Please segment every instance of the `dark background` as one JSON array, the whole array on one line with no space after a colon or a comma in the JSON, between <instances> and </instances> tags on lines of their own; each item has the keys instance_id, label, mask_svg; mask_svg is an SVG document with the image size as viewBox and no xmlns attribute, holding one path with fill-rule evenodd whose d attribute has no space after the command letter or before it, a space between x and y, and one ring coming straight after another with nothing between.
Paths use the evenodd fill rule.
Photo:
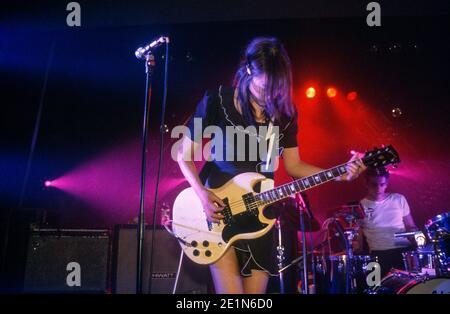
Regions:
<instances>
[{"instance_id":1,"label":"dark background","mask_svg":"<svg viewBox=\"0 0 450 314\"><path fill-rule=\"evenodd\" d=\"M12 209L15 214L32 209L45 209L55 225L73 228L111 227L116 224L130 222L137 216L139 201L139 162L144 93L144 65L133 56L136 48L164 34L171 37L168 99L166 121L169 130L187 120L206 89L215 89L221 84L230 84L244 46L255 36L275 36L281 39L292 59L296 105L299 112L299 143L301 158L320 167L329 167L347 160L351 149L362 151L384 144L394 144L403 159L398 169L393 169L390 190L406 195L418 225L422 228L427 219L448 210L450 169L448 141L449 43L448 1L379 1L382 9L382 27L367 27L365 1L228 1L221 3L209 1L126 1L121 4L111 1L81 1L82 27L66 26L66 1L13 2L1 4L0 53L1 88L0 139L0 206L3 223ZM158 137L164 58L162 49L156 53L157 63L151 112L146 215L150 224L158 153ZM331 183L308 193L313 211L321 222L329 209L364 197L363 178L350 183ZM170 207L177 193L187 186L176 164L170 157L172 140L168 132L165 137L165 157L157 209L165 202ZM21 208L21 192L40 100L43 106L41 123ZM330 84L338 89L338 99L330 101L323 93ZM318 94L313 100L305 99L304 89L311 84L316 87ZM356 102L345 100L345 93L355 90L359 94ZM44 190L43 181L49 179L61 185ZM283 182L288 179L281 168L276 181ZM402 114L396 118L392 114L393 108L400 108Z\"/></svg>"}]
</instances>

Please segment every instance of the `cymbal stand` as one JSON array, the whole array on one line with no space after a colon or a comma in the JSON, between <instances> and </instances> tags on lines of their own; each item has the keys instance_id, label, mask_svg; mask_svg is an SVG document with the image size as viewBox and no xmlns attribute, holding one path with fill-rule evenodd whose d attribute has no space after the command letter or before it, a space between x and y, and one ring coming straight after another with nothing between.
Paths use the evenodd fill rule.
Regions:
<instances>
[{"instance_id":1,"label":"cymbal stand","mask_svg":"<svg viewBox=\"0 0 450 314\"><path fill-rule=\"evenodd\" d=\"M347 264L347 269L346 273L349 278L347 285L349 285L349 291L346 292L349 293L353 294L355 290L354 282L353 281L354 277L353 268L354 264L352 243L357 231L357 230L353 228L351 229L347 229L343 232L346 236L347 237L343 240L347 242L346 249L346 253L348 257Z\"/></svg>"},{"instance_id":2,"label":"cymbal stand","mask_svg":"<svg viewBox=\"0 0 450 314\"><path fill-rule=\"evenodd\" d=\"M306 206L300 194L296 194L296 203L299 210L300 218L300 229L302 233L302 248L303 268L302 289L302 294L309 294L308 287L308 276L307 257L306 236L304 220L303 212L306 208Z\"/></svg>"},{"instance_id":3,"label":"cymbal stand","mask_svg":"<svg viewBox=\"0 0 450 314\"><path fill-rule=\"evenodd\" d=\"M276 227L278 230L278 236L277 257L277 263L279 276L280 284L280 293L284 294L285 293L284 280L283 267L283 263L285 259L284 254L285 249L283 244L282 241L282 234L280 218L279 217L276 221Z\"/></svg>"}]
</instances>

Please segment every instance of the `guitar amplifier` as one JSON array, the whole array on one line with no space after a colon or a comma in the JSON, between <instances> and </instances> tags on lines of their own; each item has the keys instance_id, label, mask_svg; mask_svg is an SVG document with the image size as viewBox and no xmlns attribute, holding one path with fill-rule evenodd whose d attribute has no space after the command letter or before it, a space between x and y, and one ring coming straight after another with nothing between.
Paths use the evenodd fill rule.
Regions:
<instances>
[{"instance_id":1,"label":"guitar amplifier","mask_svg":"<svg viewBox=\"0 0 450 314\"><path fill-rule=\"evenodd\" d=\"M112 286L113 293L124 294L132 294L136 292L136 272L137 250L137 225L117 225L114 232ZM152 284L151 292L155 294L172 294L181 253L181 248L176 239L168 232L163 228L157 227L155 235L153 261ZM184 255L176 293L191 294L195 294L199 293L204 294L208 292L208 285L210 281L209 268L206 266L196 264ZM152 227L147 226L145 232L143 256L143 293L149 293L150 265L150 249L152 238Z\"/></svg>"},{"instance_id":2,"label":"guitar amplifier","mask_svg":"<svg viewBox=\"0 0 450 314\"><path fill-rule=\"evenodd\" d=\"M32 231L29 240L24 282L24 291L34 293L44 292L53 293L105 293L108 289L108 280L110 241L109 230L63 229L37 229Z\"/></svg>"}]
</instances>

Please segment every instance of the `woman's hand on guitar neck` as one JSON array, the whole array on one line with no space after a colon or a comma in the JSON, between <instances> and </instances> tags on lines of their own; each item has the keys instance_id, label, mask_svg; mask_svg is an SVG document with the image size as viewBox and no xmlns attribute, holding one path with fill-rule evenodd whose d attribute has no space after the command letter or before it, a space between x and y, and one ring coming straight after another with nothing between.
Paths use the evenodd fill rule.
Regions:
<instances>
[{"instance_id":1,"label":"woman's hand on guitar neck","mask_svg":"<svg viewBox=\"0 0 450 314\"><path fill-rule=\"evenodd\" d=\"M225 206L223 202L219 197L209 190L204 188L197 193L200 199L205 213L209 221L218 223L221 219L225 218L221 212Z\"/></svg>"},{"instance_id":2,"label":"woman's hand on guitar neck","mask_svg":"<svg viewBox=\"0 0 450 314\"><path fill-rule=\"evenodd\" d=\"M347 163L346 167L347 173L337 178L336 177L336 181L351 181L357 178L361 172L362 172L367 168L364 164L361 159L364 155L364 154L358 152L354 152L352 157Z\"/></svg>"}]
</instances>

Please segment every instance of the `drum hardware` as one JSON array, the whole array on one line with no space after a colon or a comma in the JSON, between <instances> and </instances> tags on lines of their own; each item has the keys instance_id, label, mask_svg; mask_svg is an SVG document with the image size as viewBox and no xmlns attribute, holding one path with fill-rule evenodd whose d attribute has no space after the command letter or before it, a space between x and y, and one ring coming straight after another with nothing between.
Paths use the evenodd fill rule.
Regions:
<instances>
[{"instance_id":1,"label":"drum hardware","mask_svg":"<svg viewBox=\"0 0 450 314\"><path fill-rule=\"evenodd\" d=\"M317 279L317 289L318 293L333 294L352 294L363 293L368 288L367 285L366 279L369 269L369 263L378 261L375 257L362 255L355 255L351 258L347 255L331 255L327 256L321 255L314 256L316 268Z\"/></svg>"},{"instance_id":2,"label":"drum hardware","mask_svg":"<svg viewBox=\"0 0 450 314\"><path fill-rule=\"evenodd\" d=\"M161 212L160 223L162 226L166 225L166 223L170 221L171 209L169 205L165 202L163 202L163 203L160 210Z\"/></svg>"},{"instance_id":3,"label":"drum hardware","mask_svg":"<svg viewBox=\"0 0 450 314\"><path fill-rule=\"evenodd\" d=\"M302 274L303 274L301 282L302 284L302 294L309 294L308 286L308 270L307 261L306 254L307 256L306 240L306 236L304 220L303 212L305 212L306 206L301 195L300 194L296 194L297 207L298 207L300 214L300 228L302 232L302 246L303 266L303 270Z\"/></svg>"},{"instance_id":4,"label":"drum hardware","mask_svg":"<svg viewBox=\"0 0 450 314\"><path fill-rule=\"evenodd\" d=\"M416 273L424 275L431 275L436 276L436 258L437 258L436 254L432 251L418 250L410 251L402 253L404 265L405 270L411 273Z\"/></svg>"},{"instance_id":5,"label":"drum hardware","mask_svg":"<svg viewBox=\"0 0 450 314\"><path fill-rule=\"evenodd\" d=\"M433 243L434 249L437 259L436 274L439 276L443 276L450 277L450 212L446 212L438 215L428 220L425 226L429 240Z\"/></svg>"},{"instance_id":6,"label":"drum hardware","mask_svg":"<svg viewBox=\"0 0 450 314\"><path fill-rule=\"evenodd\" d=\"M338 271L342 273L342 267L346 267L345 272L345 294L351 294L355 292L356 285L353 278L354 266L352 241L357 233L359 228L357 224L353 224L356 218L353 215L347 214L345 216L345 220L351 227L343 229L341 224L335 217L335 223L337 231L341 234L341 236L344 241L346 255L340 255L344 257L344 263L338 263Z\"/></svg>"},{"instance_id":7,"label":"drum hardware","mask_svg":"<svg viewBox=\"0 0 450 314\"><path fill-rule=\"evenodd\" d=\"M278 218L275 225L278 230L278 236L277 257L277 263L279 276L280 284L280 293L284 293L285 291L284 287L283 272L283 263L285 259L284 254L285 249L282 243L282 233L280 219Z\"/></svg>"},{"instance_id":8,"label":"drum hardware","mask_svg":"<svg viewBox=\"0 0 450 314\"><path fill-rule=\"evenodd\" d=\"M425 248L426 244L426 239L425 234L421 231L411 231L407 232L398 232L394 234L394 238L401 238L414 237L415 242L418 248L418 249L402 253L403 261L405 270L411 273L416 273L424 275L436 275L437 257L435 253L434 249Z\"/></svg>"},{"instance_id":9,"label":"drum hardware","mask_svg":"<svg viewBox=\"0 0 450 314\"><path fill-rule=\"evenodd\" d=\"M426 229L428 234L429 239L433 242L437 242L441 239L450 236L450 212L440 214L431 219L428 220L425 226Z\"/></svg>"},{"instance_id":10,"label":"drum hardware","mask_svg":"<svg viewBox=\"0 0 450 314\"><path fill-rule=\"evenodd\" d=\"M408 232L398 232L394 234L395 239L396 238L403 237L405 238L410 237L414 237L415 242L418 247L421 248L425 246L426 244L426 239L425 234L421 231L410 231Z\"/></svg>"},{"instance_id":11,"label":"drum hardware","mask_svg":"<svg viewBox=\"0 0 450 314\"><path fill-rule=\"evenodd\" d=\"M291 198L295 201L295 205L299 213L299 229L302 233L301 243L302 241L302 254L297 258L293 260L287 265L283 267L284 257L284 252L285 248L281 244L281 237L280 230L278 230L279 236L279 244L277 247L277 255L278 271L281 280L283 272L296 264L301 272L301 287L299 287L299 291L304 294L314 293L315 279L313 275L312 280L308 274L308 261L307 256L311 254L307 252L306 245L306 233L310 233L311 238L310 239L312 245L312 237L311 232L318 231L320 230L320 223L314 218L305 201L305 200L300 193ZM284 290L282 286L280 288Z\"/></svg>"},{"instance_id":12,"label":"drum hardware","mask_svg":"<svg viewBox=\"0 0 450 314\"><path fill-rule=\"evenodd\" d=\"M333 293L346 294L363 293L367 286L366 279L369 263L378 261L374 257L368 256L354 255L352 243L359 231L359 220L364 217L364 213L359 205L346 205L338 207L331 212L328 219L324 222L323 226L327 231L327 238L319 245L322 249L328 245L330 251L330 255L318 254L314 255L312 260L315 264L314 269L317 275L317 289L318 293ZM340 239L344 247L338 254L333 254L333 249L329 241L337 237Z\"/></svg>"}]
</instances>

